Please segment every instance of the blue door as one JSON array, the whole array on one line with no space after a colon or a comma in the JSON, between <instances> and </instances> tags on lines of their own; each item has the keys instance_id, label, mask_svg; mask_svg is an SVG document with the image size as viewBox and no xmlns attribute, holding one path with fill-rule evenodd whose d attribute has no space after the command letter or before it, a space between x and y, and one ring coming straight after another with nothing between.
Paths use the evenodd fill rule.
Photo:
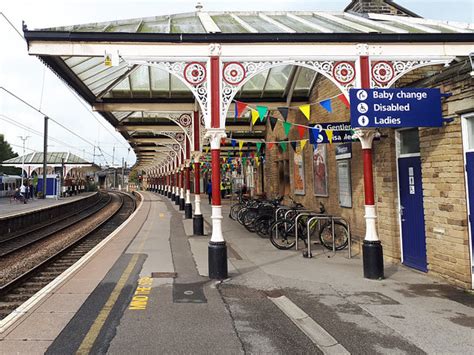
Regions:
<instances>
[{"instance_id":1,"label":"blue door","mask_svg":"<svg viewBox=\"0 0 474 355\"><path fill-rule=\"evenodd\" d=\"M421 166L420 157L398 158L399 172L400 202L401 227L403 250L403 264L416 269L426 272L427 270L426 247L425 228L422 185Z\"/></svg>"},{"instance_id":2,"label":"blue door","mask_svg":"<svg viewBox=\"0 0 474 355\"><path fill-rule=\"evenodd\" d=\"M474 152L467 152L466 155L466 161L467 181L468 185L469 207L469 219L471 234L470 238L471 242L471 250L474 250L474 217L473 219L474 213Z\"/></svg>"}]
</instances>

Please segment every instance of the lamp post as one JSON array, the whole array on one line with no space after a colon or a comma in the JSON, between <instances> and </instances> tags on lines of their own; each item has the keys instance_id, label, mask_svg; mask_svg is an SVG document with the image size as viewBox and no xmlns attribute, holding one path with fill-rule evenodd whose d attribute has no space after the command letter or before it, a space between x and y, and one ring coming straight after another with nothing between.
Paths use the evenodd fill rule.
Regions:
<instances>
[{"instance_id":1,"label":"lamp post","mask_svg":"<svg viewBox=\"0 0 474 355\"><path fill-rule=\"evenodd\" d=\"M25 154L25 148L26 140L31 137L29 136L24 136L26 137L20 136L18 136L22 141L23 142L22 147L23 147L22 158L22 164L21 181L21 185L23 185L24 166Z\"/></svg>"}]
</instances>

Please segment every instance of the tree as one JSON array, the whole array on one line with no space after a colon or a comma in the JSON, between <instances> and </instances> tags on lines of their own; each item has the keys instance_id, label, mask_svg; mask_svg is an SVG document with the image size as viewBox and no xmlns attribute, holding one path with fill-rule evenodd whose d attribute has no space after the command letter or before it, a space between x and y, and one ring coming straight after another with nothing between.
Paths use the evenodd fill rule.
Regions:
<instances>
[{"instance_id":1,"label":"tree","mask_svg":"<svg viewBox=\"0 0 474 355\"><path fill-rule=\"evenodd\" d=\"M18 155L19 154L13 152L12 148L8 142L4 139L4 135L0 133L0 172L11 175L17 175L21 174L21 169L10 167L5 167L1 166L1 163L6 160L17 157Z\"/></svg>"},{"instance_id":2,"label":"tree","mask_svg":"<svg viewBox=\"0 0 474 355\"><path fill-rule=\"evenodd\" d=\"M137 184L138 182L138 172L136 170L132 170L131 172L130 170L129 177L129 182Z\"/></svg>"}]
</instances>

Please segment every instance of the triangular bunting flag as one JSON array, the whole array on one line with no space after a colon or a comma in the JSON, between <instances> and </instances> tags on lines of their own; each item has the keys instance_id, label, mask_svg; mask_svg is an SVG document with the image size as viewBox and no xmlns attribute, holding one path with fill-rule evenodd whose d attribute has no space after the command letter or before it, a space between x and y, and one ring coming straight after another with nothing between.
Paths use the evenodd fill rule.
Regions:
<instances>
[{"instance_id":1,"label":"triangular bunting flag","mask_svg":"<svg viewBox=\"0 0 474 355\"><path fill-rule=\"evenodd\" d=\"M278 119L272 116L269 117L269 118L272 131L273 131L275 127L278 120L276 120Z\"/></svg>"},{"instance_id":2,"label":"triangular bunting flag","mask_svg":"<svg viewBox=\"0 0 474 355\"><path fill-rule=\"evenodd\" d=\"M341 94L337 96L338 99L342 101L344 105L348 108L350 108L350 104L348 100L344 94Z\"/></svg>"},{"instance_id":3,"label":"triangular bunting flag","mask_svg":"<svg viewBox=\"0 0 474 355\"><path fill-rule=\"evenodd\" d=\"M292 124L288 122L283 122L284 132L285 130L285 135L288 137L289 132L291 128Z\"/></svg>"},{"instance_id":4,"label":"triangular bunting flag","mask_svg":"<svg viewBox=\"0 0 474 355\"><path fill-rule=\"evenodd\" d=\"M301 150L303 150L306 144L307 140L305 139L306 140L301 140L300 143Z\"/></svg>"},{"instance_id":5,"label":"triangular bunting flag","mask_svg":"<svg viewBox=\"0 0 474 355\"><path fill-rule=\"evenodd\" d=\"M236 112L236 117L241 117L245 110L248 106L247 104L237 101L235 102Z\"/></svg>"},{"instance_id":6,"label":"triangular bunting flag","mask_svg":"<svg viewBox=\"0 0 474 355\"><path fill-rule=\"evenodd\" d=\"M205 150L206 155L209 151L209 147L206 147Z\"/></svg>"},{"instance_id":7,"label":"triangular bunting flag","mask_svg":"<svg viewBox=\"0 0 474 355\"><path fill-rule=\"evenodd\" d=\"M304 126L297 126L298 131L299 133L300 139L303 139L306 132L306 127Z\"/></svg>"},{"instance_id":8,"label":"triangular bunting flag","mask_svg":"<svg viewBox=\"0 0 474 355\"><path fill-rule=\"evenodd\" d=\"M274 145L274 142L269 142L265 144L267 145L266 146L269 151Z\"/></svg>"},{"instance_id":9,"label":"triangular bunting flag","mask_svg":"<svg viewBox=\"0 0 474 355\"><path fill-rule=\"evenodd\" d=\"M261 123L263 121L268 111L268 107L264 106L256 106L256 108L258 112L260 119Z\"/></svg>"},{"instance_id":10,"label":"triangular bunting flag","mask_svg":"<svg viewBox=\"0 0 474 355\"><path fill-rule=\"evenodd\" d=\"M294 151L296 152L297 142L295 141L293 141L290 143Z\"/></svg>"},{"instance_id":11,"label":"triangular bunting flag","mask_svg":"<svg viewBox=\"0 0 474 355\"><path fill-rule=\"evenodd\" d=\"M310 143L313 144L317 144L318 140L318 138L320 130L317 128L313 128L315 127L311 128L310 139Z\"/></svg>"},{"instance_id":12,"label":"triangular bunting flag","mask_svg":"<svg viewBox=\"0 0 474 355\"><path fill-rule=\"evenodd\" d=\"M257 157L255 157L255 161L257 166L259 165L259 158Z\"/></svg>"},{"instance_id":13,"label":"triangular bunting flag","mask_svg":"<svg viewBox=\"0 0 474 355\"><path fill-rule=\"evenodd\" d=\"M246 165L247 159L245 156L244 158L242 158L243 165Z\"/></svg>"},{"instance_id":14,"label":"triangular bunting flag","mask_svg":"<svg viewBox=\"0 0 474 355\"><path fill-rule=\"evenodd\" d=\"M255 124L259 117L259 112L256 110L252 109L251 111L252 119L252 125L256 125Z\"/></svg>"},{"instance_id":15,"label":"triangular bunting flag","mask_svg":"<svg viewBox=\"0 0 474 355\"><path fill-rule=\"evenodd\" d=\"M239 150L243 150L242 149L244 142L245 141L239 141Z\"/></svg>"},{"instance_id":16,"label":"triangular bunting flag","mask_svg":"<svg viewBox=\"0 0 474 355\"><path fill-rule=\"evenodd\" d=\"M221 143L220 141L221 146L225 146L226 141L225 138L221 138Z\"/></svg>"},{"instance_id":17,"label":"triangular bunting flag","mask_svg":"<svg viewBox=\"0 0 474 355\"><path fill-rule=\"evenodd\" d=\"M321 101L320 104L324 109L330 113L332 112L331 101L331 99L326 99L328 100Z\"/></svg>"},{"instance_id":18,"label":"triangular bunting flag","mask_svg":"<svg viewBox=\"0 0 474 355\"><path fill-rule=\"evenodd\" d=\"M283 152L286 152L287 148L287 142L285 141L281 141L283 142L279 142L279 144Z\"/></svg>"},{"instance_id":19,"label":"triangular bunting flag","mask_svg":"<svg viewBox=\"0 0 474 355\"><path fill-rule=\"evenodd\" d=\"M333 134L333 130L326 129L325 131L329 142L330 143L332 144Z\"/></svg>"},{"instance_id":20,"label":"triangular bunting flag","mask_svg":"<svg viewBox=\"0 0 474 355\"><path fill-rule=\"evenodd\" d=\"M288 117L288 107L278 107L278 110L284 119L286 121Z\"/></svg>"},{"instance_id":21,"label":"triangular bunting flag","mask_svg":"<svg viewBox=\"0 0 474 355\"><path fill-rule=\"evenodd\" d=\"M313 144L313 149L316 150L318 146L317 140L316 142L311 144Z\"/></svg>"},{"instance_id":22,"label":"triangular bunting flag","mask_svg":"<svg viewBox=\"0 0 474 355\"><path fill-rule=\"evenodd\" d=\"M260 151L262 144L263 143L258 142L256 143L257 153L260 152Z\"/></svg>"},{"instance_id":23,"label":"triangular bunting flag","mask_svg":"<svg viewBox=\"0 0 474 355\"><path fill-rule=\"evenodd\" d=\"M238 142L234 139L232 139L231 142L232 147L235 148L235 147L237 143Z\"/></svg>"},{"instance_id":24,"label":"triangular bunting flag","mask_svg":"<svg viewBox=\"0 0 474 355\"><path fill-rule=\"evenodd\" d=\"M302 112L307 119L308 120L310 120L310 107L312 107L308 104L300 106L299 107L300 111Z\"/></svg>"},{"instance_id":25,"label":"triangular bunting flag","mask_svg":"<svg viewBox=\"0 0 474 355\"><path fill-rule=\"evenodd\" d=\"M244 153L240 152L239 153L240 157L242 157L242 154Z\"/></svg>"}]
</instances>

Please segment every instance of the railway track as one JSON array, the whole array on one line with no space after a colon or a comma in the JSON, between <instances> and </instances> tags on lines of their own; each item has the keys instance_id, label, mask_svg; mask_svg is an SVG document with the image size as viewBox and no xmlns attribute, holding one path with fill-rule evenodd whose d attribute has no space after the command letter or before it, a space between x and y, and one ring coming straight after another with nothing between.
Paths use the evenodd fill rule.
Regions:
<instances>
[{"instance_id":1,"label":"railway track","mask_svg":"<svg viewBox=\"0 0 474 355\"><path fill-rule=\"evenodd\" d=\"M75 263L90 250L99 243L128 218L135 208L135 201L130 195L118 193L110 193L111 197L110 203L119 203L119 207L112 213L100 222L95 222L94 228L86 233L78 239L66 242L60 249L53 252L46 258L24 271L18 276L0 286L0 320L4 318L49 283ZM85 217L76 222L76 225L84 223L87 219ZM8 257L14 257L15 253L21 253L18 248L15 252L9 253ZM62 229L58 232L53 233L59 234L64 233L68 229ZM49 240L43 238L39 243L44 243ZM27 248L31 248L35 245L30 243ZM75 225L68 227L73 229Z\"/></svg>"}]
</instances>

